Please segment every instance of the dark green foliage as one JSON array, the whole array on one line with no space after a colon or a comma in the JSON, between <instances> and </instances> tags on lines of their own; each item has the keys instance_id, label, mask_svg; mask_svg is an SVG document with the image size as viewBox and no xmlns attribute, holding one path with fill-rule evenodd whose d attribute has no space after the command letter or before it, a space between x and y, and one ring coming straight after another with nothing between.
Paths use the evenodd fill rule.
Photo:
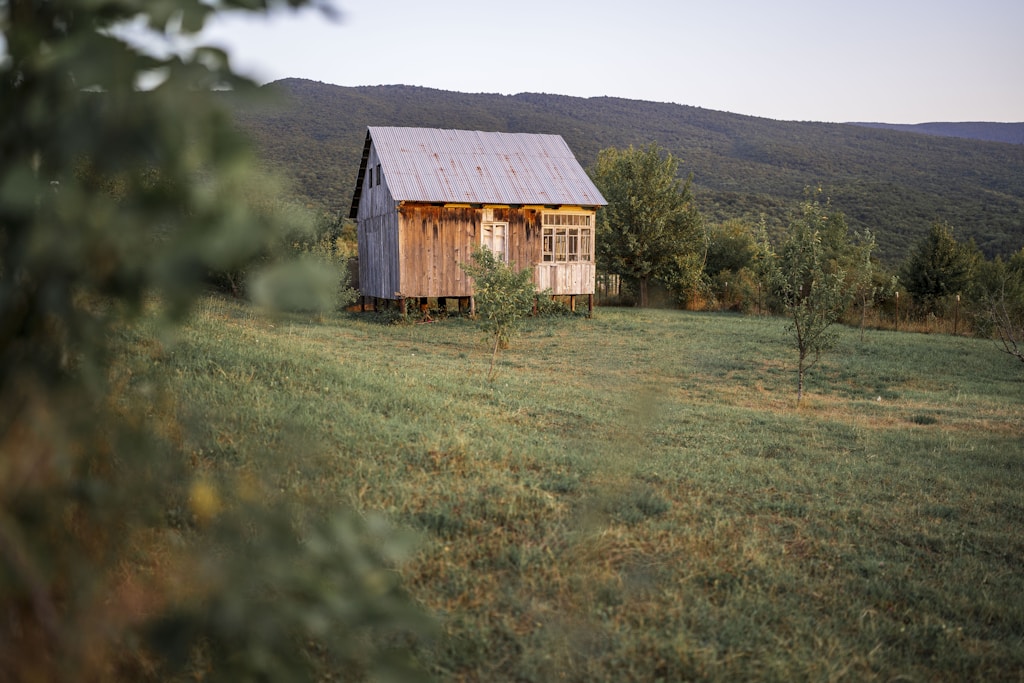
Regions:
<instances>
[{"instance_id":1,"label":"dark green foliage","mask_svg":"<svg viewBox=\"0 0 1024 683\"><path fill-rule=\"evenodd\" d=\"M348 214L367 125L396 125L561 134L585 168L594 164L601 149L654 143L680 160L680 177L692 175L696 205L710 223L739 218L754 226L764 217L772 234L785 227L791 205L802 200L804 188L811 183L824 185L836 208L845 214L852 230L870 229L878 241L878 258L891 266L899 263L936 220L955 226L989 257L1009 254L1024 246L1024 156L1019 145L939 137L838 124L776 121L667 103L655 103L607 97L582 98L532 93L509 95L455 93L411 86L342 87L288 78L266 88L289 94L289 104L258 107L245 103L236 108L244 129L252 131L267 163L296 179L300 194L316 205Z\"/></svg>"},{"instance_id":2,"label":"dark green foliage","mask_svg":"<svg viewBox=\"0 0 1024 683\"><path fill-rule=\"evenodd\" d=\"M742 269L751 267L757 251L757 244L754 232L750 224L740 220L730 220L723 223L710 225L707 230L707 251L704 269L709 276L715 276L725 272L737 273Z\"/></svg>"},{"instance_id":3,"label":"dark green foliage","mask_svg":"<svg viewBox=\"0 0 1024 683\"><path fill-rule=\"evenodd\" d=\"M249 290L253 301L272 310L297 312L301 311L320 313L342 309L354 301L358 295L352 289L341 284L346 276L346 264L339 265L321 256L309 255L267 266L254 274Z\"/></svg>"},{"instance_id":4,"label":"dark green foliage","mask_svg":"<svg viewBox=\"0 0 1024 683\"><path fill-rule=\"evenodd\" d=\"M758 246L752 225L742 220L732 219L720 224L710 225L707 230L707 247L703 270L708 285L709 305L715 308L748 312L762 309L762 285L754 271L758 250Z\"/></svg>"},{"instance_id":5,"label":"dark green foliage","mask_svg":"<svg viewBox=\"0 0 1024 683\"><path fill-rule=\"evenodd\" d=\"M938 313L941 302L948 297L966 293L970 287L978 259L978 254L971 246L960 243L954 237L950 226L936 223L925 238L919 241L902 267L901 282L914 298L921 314Z\"/></svg>"},{"instance_id":6,"label":"dark green foliage","mask_svg":"<svg viewBox=\"0 0 1024 683\"><path fill-rule=\"evenodd\" d=\"M307 217L308 226L304 231L283 236L274 248L245 272L236 274L246 285L246 293L257 303L271 310L320 313L344 309L358 298L353 265L356 256L355 227L352 223L322 214L315 222L306 208L290 206L288 211Z\"/></svg>"},{"instance_id":7,"label":"dark green foliage","mask_svg":"<svg viewBox=\"0 0 1024 683\"><path fill-rule=\"evenodd\" d=\"M645 147L620 150L611 148L600 151L591 175L608 204L599 210L596 240L597 265L602 272L617 275L636 285L639 292L639 305L648 306L648 289L651 284L658 282L676 290L677 295L683 297L694 288L699 278L704 246L702 219L694 204L690 179L681 185L678 179L678 161L653 143Z\"/></svg>"}]
</instances>

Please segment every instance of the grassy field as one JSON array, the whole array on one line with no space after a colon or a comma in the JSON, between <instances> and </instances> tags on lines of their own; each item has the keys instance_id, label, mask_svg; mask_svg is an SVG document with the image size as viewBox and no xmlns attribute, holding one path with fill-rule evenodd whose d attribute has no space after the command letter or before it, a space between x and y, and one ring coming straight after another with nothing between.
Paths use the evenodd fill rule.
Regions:
<instances>
[{"instance_id":1,"label":"grassy field","mask_svg":"<svg viewBox=\"0 0 1024 683\"><path fill-rule=\"evenodd\" d=\"M420 660L442 681L903 680L1024 680L1024 368L983 340L947 336L842 330L839 347L810 372L806 400L795 405L795 357L780 319L658 310L598 309L594 318L533 319L500 359L495 381L486 381L489 351L473 322L455 318L431 324L386 324L373 315L265 316L240 303L209 297L174 341L135 336L114 373L130 399L153 377L167 383L170 398L159 404L192 455L193 471L228 482L258 476L314 511L347 506L378 513L421 534L416 554L397 569L412 598L440 620L440 636L417 647Z\"/></svg>"}]
</instances>

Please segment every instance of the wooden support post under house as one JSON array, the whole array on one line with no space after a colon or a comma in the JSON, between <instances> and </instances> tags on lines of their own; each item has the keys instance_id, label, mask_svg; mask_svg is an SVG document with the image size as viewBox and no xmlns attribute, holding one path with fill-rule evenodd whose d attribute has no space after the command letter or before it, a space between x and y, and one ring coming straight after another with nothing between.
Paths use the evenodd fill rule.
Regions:
<instances>
[{"instance_id":1,"label":"wooden support post under house","mask_svg":"<svg viewBox=\"0 0 1024 683\"><path fill-rule=\"evenodd\" d=\"M399 309L402 316L404 319L407 315L407 303L405 297L399 297L398 299Z\"/></svg>"},{"instance_id":2,"label":"wooden support post under house","mask_svg":"<svg viewBox=\"0 0 1024 683\"><path fill-rule=\"evenodd\" d=\"M475 317L476 313L475 304L475 297L471 296L469 298L470 317Z\"/></svg>"},{"instance_id":3,"label":"wooden support post under house","mask_svg":"<svg viewBox=\"0 0 1024 683\"><path fill-rule=\"evenodd\" d=\"M594 294L588 294L588 317L592 318L594 309Z\"/></svg>"},{"instance_id":4,"label":"wooden support post under house","mask_svg":"<svg viewBox=\"0 0 1024 683\"><path fill-rule=\"evenodd\" d=\"M570 311L574 313L576 310L576 295L570 295Z\"/></svg>"}]
</instances>

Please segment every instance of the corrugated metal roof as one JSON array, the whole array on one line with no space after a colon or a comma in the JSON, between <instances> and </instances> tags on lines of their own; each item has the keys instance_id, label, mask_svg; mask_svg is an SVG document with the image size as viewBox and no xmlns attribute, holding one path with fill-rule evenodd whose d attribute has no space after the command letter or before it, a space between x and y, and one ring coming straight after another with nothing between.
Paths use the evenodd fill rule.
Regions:
<instances>
[{"instance_id":1,"label":"corrugated metal roof","mask_svg":"<svg viewBox=\"0 0 1024 683\"><path fill-rule=\"evenodd\" d=\"M489 132L403 127L369 127L369 134L381 164L383 174L392 197L397 201L511 204L563 204L589 206L606 205L605 201L560 135Z\"/></svg>"}]
</instances>

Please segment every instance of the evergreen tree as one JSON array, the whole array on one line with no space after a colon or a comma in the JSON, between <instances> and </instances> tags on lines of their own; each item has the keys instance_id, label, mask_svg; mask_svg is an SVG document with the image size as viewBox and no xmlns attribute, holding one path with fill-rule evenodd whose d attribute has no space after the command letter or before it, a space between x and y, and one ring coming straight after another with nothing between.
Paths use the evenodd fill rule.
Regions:
<instances>
[{"instance_id":1,"label":"evergreen tree","mask_svg":"<svg viewBox=\"0 0 1024 683\"><path fill-rule=\"evenodd\" d=\"M957 241L949 225L934 223L928 235L917 244L902 267L901 282L913 297L922 314L938 313L943 299L966 291L970 284L976 259L975 250Z\"/></svg>"}]
</instances>

